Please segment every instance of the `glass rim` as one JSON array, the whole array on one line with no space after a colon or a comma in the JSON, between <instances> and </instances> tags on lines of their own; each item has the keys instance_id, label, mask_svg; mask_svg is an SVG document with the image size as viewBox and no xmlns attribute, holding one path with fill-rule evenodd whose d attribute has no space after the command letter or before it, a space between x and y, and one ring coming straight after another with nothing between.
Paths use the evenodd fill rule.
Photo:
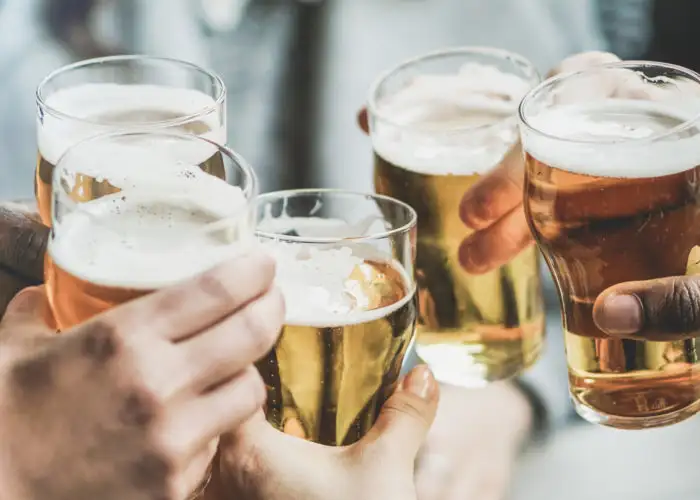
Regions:
<instances>
[{"instance_id":1,"label":"glass rim","mask_svg":"<svg viewBox=\"0 0 700 500\"><path fill-rule=\"evenodd\" d=\"M205 142L211 145L219 152L234 162L244 173L246 179L245 186L240 186L249 207L254 203L258 195L258 179L253 168L241 155L230 148L204 137L195 134L143 129L141 130L119 130L93 135L74 144L65 151L56 162L52 178L52 190L62 172L71 170L63 165L68 155L87 144L120 137L137 136L156 136Z\"/></svg>"},{"instance_id":2,"label":"glass rim","mask_svg":"<svg viewBox=\"0 0 700 500\"><path fill-rule=\"evenodd\" d=\"M602 64L575 71L567 72L548 78L532 89L524 96L518 108L518 116L520 124L532 132L549 139L570 144L587 145L597 145L602 147L649 143L662 139L668 136L677 134L697 124L700 120L700 113L668 130L640 138L627 138L613 142L605 142L598 140L573 139L545 132L532 125L527 118L526 108L534 98L547 88L562 81L588 74L614 69L624 69L661 68L674 71L693 80L700 87L700 73L676 64L644 60L630 60Z\"/></svg>"},{"instance_id":3,"label":"glass rim","mask_svg":"<svg viewBox=\"0 0 700 500\"><path fill-rule=\"evenodd\" d=\"M258 195L256 199L256 209L263 203L278 200L283 200L293 197L327 195L349 198L361 197L365 199L380 200L402 208L408 215L409 220L401 226L368 235L355 237L306 237L286 235L265 231L257 230L257 209L256 213L256 226L255 235L262 238L290 243L305 244L336 244L344 241L356 243L358 242L382 240L397 235L409 232L417 226L417 212L408 204L393 197L375 193L333 188L304 188L273 191Z\"/></svg>"},{"instance_id":4,"label":"glass rim","mask_svg":"<svg viewBox=\"0 0 700 500\"><path fill-rule=\"evenodd\" d=\"M406 59L380 73L370 86L367 99L367 111L369 115L399 129L410 129L415 127L411 125L400 124L378 110L377 96L379 88L390 78L403 70L420 63L449 56L462 55L484 55L520 63L532 72L531 85L536 88L542 82L542 78L538 70L530 60L518 53L504 49L494 47L474 45L476 46L462 46L439 49ZM512 119L517 115L517 110L511 115L493 123L473 126L460 126L439 131L441 134L445 134L485 130L496 127Z\"/></svg>"},{"instance_id":5,"label":"glass rim","mask_svg":"<svg viewBox=\"0 0 700 500\"><path fill-rule=\"evenodd\" d=\"M94 125L107 126L111 124L88 118L78 117L54 108L46 103L45 88L51 81L60 76L79 69L106 64L145 60L166 64L172 64L190 69L210 76L216 83L217 92L213 104L205 107L195 113L172 119L149 122L122 123L120 128L129 128L133 126L166 127L172 127L184 124L217 111L218 107L225 101L227 90L223 79L216 73L194 63L173 58L138 54L124 54L87 59L66 65L54 70L44 77L38 85L35 93L37 105L46 113L56 118Z\"/></svg>"}]
</instances>

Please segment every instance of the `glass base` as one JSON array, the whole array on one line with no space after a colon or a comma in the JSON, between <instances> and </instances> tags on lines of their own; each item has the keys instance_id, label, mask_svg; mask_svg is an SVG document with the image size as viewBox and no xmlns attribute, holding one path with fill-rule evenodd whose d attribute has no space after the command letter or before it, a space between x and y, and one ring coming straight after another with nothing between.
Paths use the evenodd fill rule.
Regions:
<instances>
[{"instance_id":1,"label":"glass base","mask_svg":"<svg viewBox=\"0 0 700 500\"><path fill-rule=\"evenodd\" d=\"M700 410L700 401L693 405L681 409L677 411L656 416L636 417L624 417L606 414L598 411L584 404L578 400L572 394L571 399L577 414L585 420L591 423L607 427L623 430L643 430L664 427L679 423L696 415Z\"/></svg>"},{"instance_id":2,"label":"glass base","mask_svg":"<svg viewBox=\"0 0 700 500\"><path fill-rule=\"evenodd\" d=\"M522 354L511 358L499 358L485 356L483 345L445 344L420 345L416 342L416 353L419 358L430 367L436 380L441 383L466 388L476 388L483 387L491 383L510 379L521 374L537 361L541 352L541 346L531 350L526 357Z\"/></svg>"}]
</instances>

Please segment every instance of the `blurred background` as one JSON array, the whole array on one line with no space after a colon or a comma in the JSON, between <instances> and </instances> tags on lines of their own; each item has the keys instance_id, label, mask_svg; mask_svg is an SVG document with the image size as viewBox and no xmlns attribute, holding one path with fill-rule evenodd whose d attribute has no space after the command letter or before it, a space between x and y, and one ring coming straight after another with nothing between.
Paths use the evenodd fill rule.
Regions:
<instances>
[{"instance_id":1,"label":"blurred background","mask_svg":"<svg viewBox=\"0 0 700 500\"><path fill-rule=\"evenodd\" d=\"M78 59L118 53L145 53L189 60L221 73L228 88L229 144L247 158L260 174L264 190L320 186L372 190L371 147L357 128L355 116L365 99L368 87L379 72L405 59L426 51L453 45L488 45L516 51L533 61L543 74L568 55L585 50L611 50L624 58L650 58L700 68L694 31L700 24L699 0L132 0L0 0L0 199L32 198L36 156L34 87L50 71ZM592 427L572 418L569 423L545 444L524 454L514 477L513 500L582 499L658 499L661 495L678 500L697 498L700 486L695 473L700 462L700 424L694 420L660 431L624 432ZM551 324L558 324L558 310L553 306ZM565 369L551 376L566 378Z\"/></svg>"}]
</instances>

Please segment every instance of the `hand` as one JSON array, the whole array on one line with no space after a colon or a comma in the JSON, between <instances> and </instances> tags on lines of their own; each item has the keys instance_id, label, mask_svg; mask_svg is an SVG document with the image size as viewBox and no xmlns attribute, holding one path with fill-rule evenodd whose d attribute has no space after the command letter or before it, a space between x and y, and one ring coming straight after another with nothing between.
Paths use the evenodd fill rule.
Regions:
<instances>
[{"instance_id":1,"label":"hand","mask_svg":"<svg viewBox=\"0 0 700 500\"><path fill-rule=\"evenodd\" d=\"M417 458L416 483L419 500L461 500L465 499L500 500L506 497L511 478L511 470L531 427L532 413L529 402L519 389L508 383L496 383L482 389L466 389L441 385L441 398L435 422L430 431L425 445Z\"/></svg>"},{"instance_id":2,"label":"hand","mask_svg":"<svg viewBox=\"0 0 700 500\"><path fill-rule=\"evenodd\" d=\"M0 319L4 315L7 305L18 292L28 286L39 284L43 282L43 270L44 256L50 230L40 222L37 216L29 212L21 210L16 204L5 202L0 205Z\"/></svg>"},{"instance_id":3,"label":"hand","mask_svg":"<svg viewBox=\"0 0 700 500\"><path fill-rule=\"evenodd\" d=\"M58 336L45 326L46 298L41 288L29 288L14 298L0 327L0 442L0 497L19 500L130 499L183 499L200 484L215 452L217 435L235 428L261 408L265 398L264 385L252 363L272 348L284 320L284 307L280 292L271 288L275 268L271 260L259 254L237 258L187 282L151 294L111 310Z\"/></svg>"},{"instance_id":4,"label":"hand","mask_svg":"<svg viewBox=\"0 0 700 500\"><path fill-rule=\"evenodd\" d=\"M524 162L521 146L519 142L511 150L500 165L479 180L463 197L460 208L460 215L465 225L475 231L460 246L460 262L467 271L473 274L480 274L488 272L508 262L520 252L534 243L525 215L523 203ZM580 70L589 67L621 60L613 54L600 52L585 52L567 58L549 73L548 77L561 73Z\"/></svg>"},{"instance_id":5,"label":"hand","mask_svg":"<svg viewBox=\"0 0 700 500\"><path fill-rule=\"evenodd\" d=\"M428 368L422 365L413 370L402 382L397 391L385 404L374 427L363 439L351 446L334 448L320 445L287 435L273 429L260 414L237 431L221 438L219 478L207 494L207 499L286 500L356 500L411 500L417 498L414 483L414 461L434 417L438 401L438 387Z\"/></svg>"},{"instance_id":6,"label":"hand","mask_svg":"<svg viewBox=\"0 0 700 500\"><path fill-rule=\"evenodd\" d=\"M603 292L597 299L594 305L593 316L596 326L609 335L640 340L663 341L683 340L700 337L700 276L693 275L624 283L614 286Z\"/></svg>"}]
</instances>

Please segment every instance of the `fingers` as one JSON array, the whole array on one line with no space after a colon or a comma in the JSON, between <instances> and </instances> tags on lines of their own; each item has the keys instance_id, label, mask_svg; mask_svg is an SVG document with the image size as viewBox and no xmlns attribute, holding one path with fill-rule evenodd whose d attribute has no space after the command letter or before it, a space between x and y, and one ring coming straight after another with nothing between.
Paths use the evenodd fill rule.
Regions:
<instances>
[{"instance_id":1,"label":"fingers","mask_svg":"<svg viewBox=\"0 0 700 500\"><path fill-rule=\"evenodd\" d=\"M44 287L29 287L19 292L9 304L2 322L2 330L0 330L0 338L5 339L9 338L15 335L36 335L40 332L49 334L53 331L49 328L51 315L47 297L45 291Z\"/></svg>"},{"instance_id":2,"label":"fingers","mask_svg":"<svg viewBox=\"0 0 700 500\"><path fill-rule=\"evenodd\" d=\"M4 268L16 275L23 277L31 284L38 284L43 282L43 263L49 235L49 229L33 218L30 214L14 210L5 205L0 205L0 267Z\"/></svg>"},{"instance_id":3,"label":"fingers","mask_svg":"<svg viewBox=\"0 0 700 500\"><path fill-rule=\"evenodd\" d=\"M262 406L266 398L265 386L256 368L251 366L232 379L213 390L196 398L182 403L172 412L169 420L162 428L162 440L170 456L178 457L185 461L189 460L213 439L228 431L234 430L258 411Z\"/></svg>"},{"instance_id":4,"label":"fingers","mask_svg":"<svg viewBox=\"0 0 700 500\"><path fill-rule=\"evenodd\" d=\"M482 178L465 193L460 205L460 216L465 224L469 227L476 230L483 229L491 225L522 202L523 194L524 166L521 148L519 142L509 152L501 164Z\"/></svg>"},{"instance_id":5,"label":"fingers","mask_svg":"<svg viewBox=\"0 0 700 500\"><path fill-rule=\"evenodd\" d=\"M519 205L509 213L485 230L479 231L474 233L464 240L459 250L460 263L466 271L472 274L482 274L490 271L508 262L526 248L534 243L525 215L523 206Z\"/></svg>"},{"instance_id":6,"label":"fingers","mask_svg":"<svg viewBox=\"0 0 700 500\"><path fill-rule=\"evenodd\" d=\"M369 134L368 112L366 107L363 107L358 113L357 118L357 122L359 127L365 134Z\"/></svg>"},{"instance_id":7,"label":"fingers","mask_svg":"<svg viewBox=\"0 0 700 500\"><path fill-rule=\"evenodd\" d=\"M255 253L240 256L216 267L188 281L159 291L114 309L101 316L100 321L118 324L123 331L141 332L146 326L150 334L178 341L190 337L219 322L265 292L271 287L275 271L274 260L262 253Z\"/></svg>"},{"instance_id":8,"label":"fingers","mask_svg":"<svg viewBox=\"0 0 700 500\"><path fill-rule=\"evenodd\" d=\"M285 304L281 293L277 288L273 288L258 299L252 302L206 332L180 344L185 351L188 362L196 374L195 388L202 391L219 381L224 380L244 369L262 357L272 349L281 331L285 316Z\"/></svg>"},{"instance_id":9,"label":"fingers","mask_svg":"<svg viewBox=\"0 0 700 500\"><path fill-rule=\"evenodd\" d=\"M593 318L598 328L610 335L647 340L664 341L687 339L700 336L700 276L682 276L646 281L630 282L617 285L608 289L597 298L593 311Z\"/></svg>"},{"instance_id":10,"label":"fingers","mask_svg":"<svg viewBox=\"0 0 700 500\"><path fill-rule=\"evenodd\" d=\"M392 459L397 459L409 461L413 463L423 443L436 414L439 397L439 388L429 368L424 364L413 369L401 383L398 389L384 405L374 427L356 446L376 442L381 444L381 449L391 455Z\"/></svg>"}]
</instances>

